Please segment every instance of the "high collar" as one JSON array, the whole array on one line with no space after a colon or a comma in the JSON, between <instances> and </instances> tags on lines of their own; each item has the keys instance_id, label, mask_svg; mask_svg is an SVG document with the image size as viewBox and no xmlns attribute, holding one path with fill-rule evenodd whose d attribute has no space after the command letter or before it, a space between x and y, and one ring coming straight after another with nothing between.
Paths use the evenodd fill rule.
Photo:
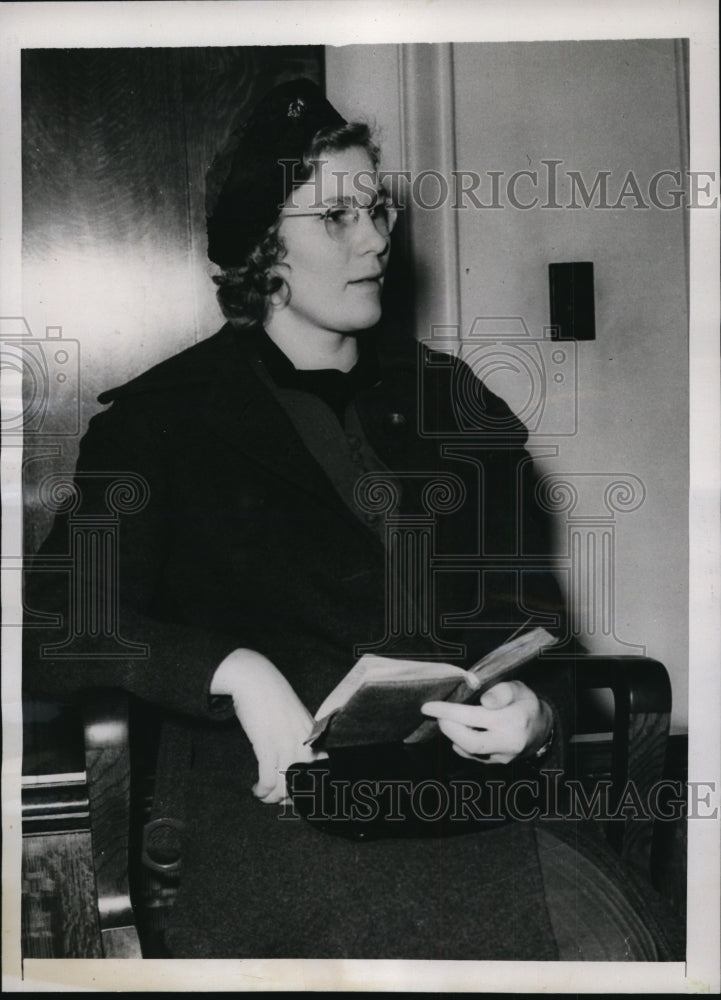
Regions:
<instances>
[{"instance_id":1,"label":"high collar","mask_svg":"<svg viewBox=\"0 0 721 1000\"><path fill-rule=\"evenodd\" d=\"M268 374L277 387L300 390L313 394L324 400L343 424L347 406L360 392L371 387L379 382L381 375L375 346L371 337L358 337L358 359L352 369L347 372L332 368L324 369L298 369L261 326L248 331L244 335L262 362Z\"/></svg>"},{"instance_id":2,"label":"high collar","mask_svg":"<svg viewBox=\"0 0 721 1000\"><path fill-rule=\"evenodd\" d=\"M257 326L246 332L252 340L266 367L276 383L284 387L302 388L305 382L320 379L354 382L365 387L372 385L380 376L376 347L372 337L358 336L358 358L353 368L346 372L333 368L298 369L271 337L263 327Z\"/></svg>"}]
</instances>

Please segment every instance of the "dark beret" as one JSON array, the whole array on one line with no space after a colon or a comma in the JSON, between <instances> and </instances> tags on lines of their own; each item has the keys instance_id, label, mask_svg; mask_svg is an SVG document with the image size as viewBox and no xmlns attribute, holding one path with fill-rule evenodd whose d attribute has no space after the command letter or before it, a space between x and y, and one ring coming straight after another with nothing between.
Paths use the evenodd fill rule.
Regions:
<instances>
[{"instance_id":1,"label":"dark beret","mask_svg":"<svg viewBox=\"0 0 721 1000\"><path fill-rule=\"evenodd\" d=\"M342 126L347 122L333 107L314 83L305 78L279 84L265 95L240 127L233 131L224 147L217 154L206 176L206 209L209 259L222 267L240 266L276 218L282 205L299 179L300 172L285 161L301 162L314 135L321 129Z\"/></svg>"}]
</instances>

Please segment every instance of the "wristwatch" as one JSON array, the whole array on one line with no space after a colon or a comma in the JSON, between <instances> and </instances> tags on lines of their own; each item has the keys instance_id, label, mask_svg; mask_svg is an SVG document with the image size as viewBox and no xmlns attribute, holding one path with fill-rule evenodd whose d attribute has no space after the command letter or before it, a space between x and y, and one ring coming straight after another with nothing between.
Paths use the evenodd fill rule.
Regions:
<instances>
[{"instance_id":1,"label":"wristwatch","mask_svg":"<svg viewBox=\"0 0 721 1000\"><path fill-rule=\"evenodd\" d=\"M548 736L542 745L534 753L532 758L536 760L541 758L548 752L552 745L555 735L555 723L553 722Z\"/></svg>"}]
</instances>

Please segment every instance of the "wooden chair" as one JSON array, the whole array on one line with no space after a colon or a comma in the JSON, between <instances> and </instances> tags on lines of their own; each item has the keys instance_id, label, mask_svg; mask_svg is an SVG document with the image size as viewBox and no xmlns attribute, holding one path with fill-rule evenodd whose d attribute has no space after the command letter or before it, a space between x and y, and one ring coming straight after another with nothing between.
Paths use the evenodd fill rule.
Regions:
<instances>
[{"instance_id":1,"label":"wooden chair","mask_svg":"<svg viewBox=\"0 0 721 1000\"><path fill-rule=\"evenodd\" d=\"M75 749L63 742L64 771L58 771L47 753L27 753L23 792L23 954L32 957L159 957L155 937L147 928L161 928L174 894L173 883L158 873L138 880L141 850L138 826L147 810L140 801L146 795L138 780L131 786L130 699L122 691L111 690L88 695L83 705L64 709L71 717L65 721L79 738ZM659 661L642 657L616 656L586 656L574 662L575 689L579 704L592 689L610 689L613 694L613 716L610 735L602 712L579 717L578 729L571 746L570 774L591 788L600 778L611 781L611 806L617 805L631 781L642 800L662 776L669 732L671 693L667 671ZM649 872L654 820L629 818L607 822L607 839L625 860ZM154 908L153 920L149 922L145 911Z\"/></svg>"},{"instance_id":2,"label":"wooden chair","mask_svg":"<svg viewBox=\"0 0 721 1000\"><path fill-rule=\"evenodd\" d=\"M56 741L61 771L54 770L46 748L35 746L29 760L26 740L22 794L23 841L22 957L57 957L110 958L141 957L141 948L129 888L129 863L131 784L128 696L119 691L104 691L87 698L83 706L45 705L46 723ZM36 711L31 729L39 729ZM73 738L82 733L82 746Z\"/></svg>"}]
</instances>

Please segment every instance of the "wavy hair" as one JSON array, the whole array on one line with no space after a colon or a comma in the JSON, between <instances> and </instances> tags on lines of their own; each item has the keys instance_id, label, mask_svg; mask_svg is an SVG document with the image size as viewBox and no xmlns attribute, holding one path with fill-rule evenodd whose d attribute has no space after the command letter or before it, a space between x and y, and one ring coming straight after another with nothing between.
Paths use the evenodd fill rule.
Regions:
<instances>
[{"instance_id":1,"label":"wavy hair","mask_svg":"<svg viewBox=\"0 0 721 1000\"><path fill-rule=\"evenodd\" d=\"M273 273L273 267L283 259L286 249L279 234L280 222L278 217L241 265L222 269L220 274L212 277L217 287L217 298L224 316L235 326L243 328L261 324L265 321L271 296L281 294L286 305L290 300L290 290L283 276ZM323 153L343 151L353 147L361 147L368 153L375 169L379 161L379 149L373 141L369 126L361 122L352 122L345 125L318 130L309 144L298 172L300 179L307 180L311 175L314 163Z\"/></svg>"}]
</instances>

